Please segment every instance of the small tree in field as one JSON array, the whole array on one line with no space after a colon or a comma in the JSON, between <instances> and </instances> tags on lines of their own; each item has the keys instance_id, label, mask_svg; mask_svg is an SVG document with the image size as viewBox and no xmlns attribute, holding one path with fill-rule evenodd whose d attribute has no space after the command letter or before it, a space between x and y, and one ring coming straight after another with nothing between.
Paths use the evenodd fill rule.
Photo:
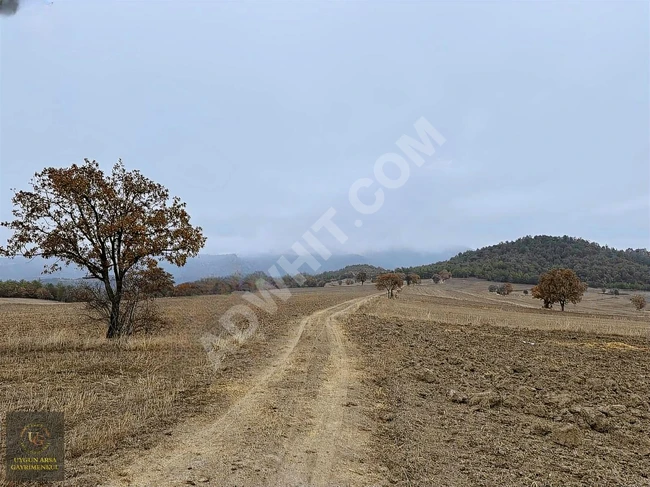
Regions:
<instances>
[{"instance_id":1,"label":"small tree in field","mask_svg":"<svg viewBox=\"0 0 650 487\"><path fill-rule=\"evenodd\" d=\"M489 292L492 293L496 292L498 290L498 286L493 284L489 286L488 289Z\"/></svg>"},{"instance_id":2,"label":"small tree in field","mask_svg":"<svg viewBox=\"0 0 650 487\"><path fill-rule=\"evenodd\" d=\"M403 286L403 278L399 274L393 273L386 273L378 276L376 280L376 285L377 289L387 291L388 298L394 297L394 290Z\"/></svg>"},{"instance_id":3,"label":"small tree in field","mask_svg":"<svg viewBox=\"0 0 650 487\"><path fill-rule=\"evenodd\" d=\"M506 283L498 287L496 292L500 295L508 295L513 291L513 287L511 283Z\"/></svg>"},{"instance_id":4,"label":"small tree in field","mask_svg":"<svg viewBox=\"0 0 650 487\"><path fill-rule=\"evenodd\" d=\"M361 282L362 287L364 283L367 279L367 273L363 271L361 271L357 273L356 278L357 281Z\"/></svg>"},{"instance_id":5,"label":"small tree in field","mask_svg":"<svg viewBox=\"0 0 650 487\"><path fill-rule=\"evenodd\" d=\"M432 279L435 284L437 284L441 282L442 278L440 275L441 274L433 274Z\"/></svg>"},{"instance_id":6,"label":"small tree in field","mask_svg":"<svg viewBox=\"0 0 650 487\"><path fill-rule=\"evenodd\" d=\"M354 284L354 281L351 279L346 279L345 283L346 285L350 285Z\"/></svg>"},{"instance_id":7,"label":"small tree in field","mask_svg":"<svg viewBox=\"0 0 650 487\"><path fill-rule=\"evenodd\" d=\"M44 272L54 272L60 268L59 263L76 265L101 284L106 295L108 322L107 339L130 334L131 328L128 321L132 315L121 308L126 294L131 293L133 287L144 283L137 278L138 273L155 271L159 260L165 260L178 266L184 266L188 257L196 256L205 243L201 228L192 226L184 204L177 198L170 199L168 190L143 176L138 170L127 171L121 161L115 164L110 175L104 174L97 162L86 159L82 165L75 164L68 168L46 168L31 180L32 191L17 191L12 199L14 221L1 223L14 232L6 247L0 249L0 255L12 257L19 255L29 258L37 256L58 259L55 263L45 267Z\"/></svg>"},{"instance_id":8,"label":"small tree in field","mask_svg":"<svg viewBox=\"0 0 650 487\"><path fill-rule=\"evenodd\" d=\"M646 304L646 298L642 295L638 294L631 296L630 300L637 310L641 310L645 308Z\"/></svg>"},{"instance_id":9,"label":"small tree in field","mask_svg":"<svg viewBox=\"0 0 650 487\"><path fill-rule=\"evenodd\" d=\"M563 312L567 302L575 304L581 301L583 295L587 288L587 285L581 282L575 272L569 269L554 269L540 276L539 284L532 289L532 297L543 300L545 308L550 308L553 303L559 303Z\"/></svg>"},{"instance_id":10,"label":"small tree in field","mask_svg":"<svg viewBox=\"0 0 650 487\"><path fill-rule=\"evenodd\" d=\"M405 274L403 279L406 281L408 287L412 284L411 283L415 284L419 283L421 279L419 275L415 273L409 273Z\"/></svg>"},{"instance_id":11,"label":"small tree in field","mask_svg":"<svg viewBox=\"0 0 650 487\"><path fill-rule=\"evenodd\" d=\"M443 282L451 278L452 276L452 275L449 271L445 270L444 270L439 273L440 277Z\"/></svg>"}]
</instances>

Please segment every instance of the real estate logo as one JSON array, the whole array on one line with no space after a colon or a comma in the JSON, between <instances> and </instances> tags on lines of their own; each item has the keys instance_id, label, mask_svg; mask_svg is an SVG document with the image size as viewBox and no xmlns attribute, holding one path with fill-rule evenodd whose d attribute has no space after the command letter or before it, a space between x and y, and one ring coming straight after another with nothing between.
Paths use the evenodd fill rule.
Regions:
<instances>
[{"instance_id":1,"label":"real estate logo","mask_svg":"<svg viewBox=\"0 0 650 487\"><path fill-rule=\"evenodd\" d=\"M7 446L6 463L7 480L14 481L55 481L64 479L64 420L63 413L45 412L8 412L6 418L6 442Z\"/></svg>"},{"instance_id":2,"label":"real estate logo","mask_svg":"<svg viewBox=\"0 0 650 487\"><path fill-rule=\"evenodd\" d=\"M34 455L42 452L48 449L51 443L50 441L51 435L46 425L39 423L30 423L23 428L20 437L20 445L23 451L26 453Z\"/></svg>"}]
</instances>

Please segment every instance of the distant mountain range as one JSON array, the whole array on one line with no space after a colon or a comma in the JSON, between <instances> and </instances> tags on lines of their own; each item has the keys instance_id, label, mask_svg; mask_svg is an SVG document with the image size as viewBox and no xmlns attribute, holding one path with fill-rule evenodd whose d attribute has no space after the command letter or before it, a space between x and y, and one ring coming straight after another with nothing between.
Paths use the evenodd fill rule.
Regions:
<instances>
[{"instance_id":1,"label":"distant mountain range","mask_svg":"<svg viewBox=\"0 0 650 487\"><path fill-rule=\"evenodd\" d=\"M189 259L185 266L180 268L164 262L160 265L173 275L176 283L189 282L209 277L221 277L239 273L244 275L259 271L267 272L274 264L283 275L282 269L276 264L281 254L264 254L256 256L239 256L235 254L226 254L218 255L202 254L195 258ZM367 264L388 269L400 267L410 267L445 260L467 249L463 247L436 252L423 252L401 249L369 252L364 255L356 254L346 254L332 255L326 262L316 255L316 259L323 265L314 272L306 263L299 270L307 275L338 270L350 265ZM0 280L32 280L37 279L52 281L79 279L85 276L84 272L74 267L69 267L51 275L41 275L45 260L38 258L30 260L22 258L9 259L0 257ZM298 257L294 253L283 254L291 263Z\"/></svg>"}]
</instances>

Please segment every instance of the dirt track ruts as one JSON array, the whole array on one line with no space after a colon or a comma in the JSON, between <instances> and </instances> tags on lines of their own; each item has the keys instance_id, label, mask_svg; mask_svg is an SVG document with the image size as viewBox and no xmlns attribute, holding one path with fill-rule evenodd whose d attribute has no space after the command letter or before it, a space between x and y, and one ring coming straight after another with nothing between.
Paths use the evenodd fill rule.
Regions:
<instances>
[{"instance_id":1,"label":"dirt track ruts","mask_svg":"<svg viewBox=\"0 0 650 487\"><path fill-rule=\"evenodd\" d=\"M170 437L142 455L116 478L103 485L112 486L162 487L182 484L256 486L292 486L371 485L380 483L367 459L367 445L370 441L367 420L349 398L360 386L353 356L337 323L338 318L355 310L374 296L355 299L318 311L303 319L285 344L276 361L257 376L248 391L215 421L209 424L194 421L190 424L180 424Z\"/></svg>"}]
</instances>

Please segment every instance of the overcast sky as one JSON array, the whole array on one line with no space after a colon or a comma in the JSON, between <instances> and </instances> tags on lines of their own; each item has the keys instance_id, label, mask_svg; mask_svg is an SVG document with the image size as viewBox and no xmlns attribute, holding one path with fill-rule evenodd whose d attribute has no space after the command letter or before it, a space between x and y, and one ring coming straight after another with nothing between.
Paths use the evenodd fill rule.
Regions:
<instances>
[{"instance_id":1,"label":"overcast sky","mask_svg":"<svg viewBox=\"0 0 650 487\"><path fill-rule=\"evenodd\" d=\"M1 64L0 83L0 220L10 219L10 187L25 188L32 174L48 166L66 166L90 157L108 169L119 157L185 200L195 223L203 227L208 238L205 253L284 251L331 206L337 210L334 220L350 238L343 245L322 241L344 253L399 247L433 251L458 246L477 247L537 234L578 236L620 248L650 247L649 7L647 1L517 2L351 2L242 2L145 0L24 0L16 15L0 17ZM374 161L387 152L399 152L395 143L404 134L417 138L413 123L424 116L447 140L421 168L411 163L409 180L401 189L385 189L385 205L372 216L360 216L347 201L349 188L359 177L373 178ZM378 183L359 193L363 201L372 202Z\"/></svg>"}]
</instances>

